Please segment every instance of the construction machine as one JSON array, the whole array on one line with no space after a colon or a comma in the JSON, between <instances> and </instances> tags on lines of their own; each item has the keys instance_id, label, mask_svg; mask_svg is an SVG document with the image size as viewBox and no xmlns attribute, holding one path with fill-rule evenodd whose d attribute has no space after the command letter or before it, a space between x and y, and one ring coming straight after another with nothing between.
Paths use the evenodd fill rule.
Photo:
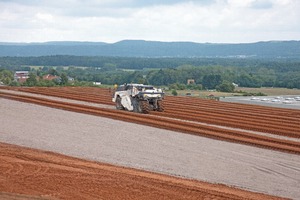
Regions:
<instances>
[{"instance_id":1,"label":"construction machine","mask_svg":"<svg viewBox=\"0 0 300 200\"><path fill-rule=\"evenodd\" d=\"M151 85L137 84L124 84L119 86L118 86L115 92L114 93L112 100L116 105L116 109L121 110L126 110L135 112L139 113L143 113L147 114L151 111L157 111L162 112L164 111L163 102L164 97L164 93L161 89L155 88L155 87Z\"/></svg>"}]
</instances>

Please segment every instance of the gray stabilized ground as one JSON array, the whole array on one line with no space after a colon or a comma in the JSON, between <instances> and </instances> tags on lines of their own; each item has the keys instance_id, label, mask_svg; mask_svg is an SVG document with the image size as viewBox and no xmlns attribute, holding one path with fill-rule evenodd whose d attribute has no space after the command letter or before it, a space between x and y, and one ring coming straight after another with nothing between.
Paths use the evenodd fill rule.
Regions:
<instances>
[{"instance_id":1,"label":"gray stabilized ground","mask_svg":"<svg viewBox=\"0 0 300 200\"><path fill-rule=\"evenodd\" d=\"M293 109L300 109L300 100L295 100L294 98L300 97L299 95L283 95L281 96L269 96L249 97L232 97L220 98L220 101L238 103L249 104L265 106L282 108ZM287 99L292 99L290 100L285 100ZM274 101L275 99L275 103Z\"/></svg>"},{"instance_id":2,"label":"gray stabilized ground","mask_svg":"<svg viewBox=\"0 0 300 200\"><path fill-rule=\"evenodd\" d=\"M221 183L257 192L296 199L300 198L300 156L238 144L220 141L151 127L83 114L66 111L25 103L0 98L0 141L24 146L56 152L72 156L151 171L214 183Z\"/></svg>"}]
</instances>

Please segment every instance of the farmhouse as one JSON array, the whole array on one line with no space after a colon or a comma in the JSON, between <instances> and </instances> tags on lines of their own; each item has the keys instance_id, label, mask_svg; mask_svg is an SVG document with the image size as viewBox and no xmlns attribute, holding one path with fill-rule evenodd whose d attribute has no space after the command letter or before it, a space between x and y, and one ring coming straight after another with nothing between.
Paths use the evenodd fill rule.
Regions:
<instances>
[{"instance_id":1,"label":"farmhouse","mask_svg":"<svg viewBox=\"0 0 300 200\"><path fill-rule=\"evenodd\" d=\"M16 71L14 75L14 80L20 83L24 83L29 77L29 72L27 71Z\"/></svg>"},{"instance_id":2,"label":"farmhouse","mask_svg":"<svg viewBox=\"0 0 300 200\"><path fill-rule=\"evenodd\" d=\"M188 86L190 84L195 84L195 80L193 79L188 79L187 82Z\"/></svg>"}]
</instances>

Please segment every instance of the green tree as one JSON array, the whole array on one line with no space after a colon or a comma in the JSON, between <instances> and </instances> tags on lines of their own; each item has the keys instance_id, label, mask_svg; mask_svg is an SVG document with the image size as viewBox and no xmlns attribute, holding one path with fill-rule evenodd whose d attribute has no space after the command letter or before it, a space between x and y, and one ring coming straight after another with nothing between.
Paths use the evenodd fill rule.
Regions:
<instances>
[{"instance_id":1,"label":"green tree","mask_svg":"<svg viewBox=\"0 0 300 200\"><path fill-rule=\"evenodd\" d=\"M240 75L235 82L237 82L240 86L245 87L254 87L258 88L262 86L262 81L259 77L255 76L252 74L251 73L247 74L248 73L244 73Z\"/></svg>"},{"instance_id":2,"label":"green tree","mask_svg":"<svg viewBox=\"0 0 300 200\"><path fill-rule=\"evenodd\" d=\"M257 72L258 79L259 78L262 82L262 86L267 87L273 87L276 81L276 78L275 71L271 69L263 68L259 68Z\"/></svg>"},{"instance_id":3,"label":"green tree","mask_svg":"<svg viewBox=\"0 0 300 200\"><path fill-rule=\"evenodd\" d=\"M227 81L223 81L221 84L216 87L217 90L221 92L234 92L235 87L234 86L233 84Z\"/></svg>"},{"instance_id":4,"label":"green tree","mask_svg":"<svg viewBox=\"0 0 300 200\"><path fill-rule=\"evenodd\" d=\"M12 81L9 86L20 86L20 83L16 81Z\"/></svg>"},{"instance_id":5,"label":"green tree","mask_svg":"<svg viewBox=\"0 0 300 200\"><path fill-rule=\"evenodd\" d=\"M59 76L59 73L57 72L58 71L53 68L52 68L50 69L49 69L48 73L54 76Z\"/></svg>"},{"instance_id":6,"label":"green tree","mask_svg":"<svg viewBox=\"0 0 300 200\"><path fill-rule=\"evenodd\" d=\"M29 76L29 78L25 81L24 85L29 86L29 87L36 86L38 82L36 78L36 75L34 73L30 73Z\"/></svg>"},{"instance_id":7,"label":"green tree","mask_svg":"<svg viewBox=\"0 0 300 200\"><path fill-rule=\"evenodd\" d=\"M203 87L205 87L207 89L215 89L217 85L221 84L222 80L221 75L218 75L212 74L210 75L205 75L203 78L202 83Z\"/></svg>"},{"instance_id":8,"label":"green tree","mask_svg":"<svg viewBox=\"0 0 300 200\"><path fill-rule=\"evenodd\" d=\"M37 86L44 87L51 87L56 86L55 82L50 80L44 80L42 79L38 81Z\"/></svg>"},{"instance_id":9,"label":"green tree","mask_svg":"<svg viewBox=\"0 0 300 200\"><path fill-rule=\"evenodd\" d=\"M172 95L175 96L179 95L178 94L176 90L174 88L172 91Z\"/></svg>"},{"instance_id":10,"label":"green tree","mask_svg":"<svg viewBox=\"0 0 300 200\"><path fill-rule=\"evenodd\" d=\"M0 70L0 82L2 82L6 85L9 85L13 82L14 78L13 73L11 71L7 70Z\"/></svg>"},{"instance_id":11,"label":"green tree","mask_svg":"<svg viewBox=\"0 0 300 200\"><path fill-rule=\"evenodd\" d=\"M68 82L68 78L66 74L64 73L62 73L60 77L61 77L61 81L60 84L62 85L66 85Z\"/></svg>"}]
</instances>

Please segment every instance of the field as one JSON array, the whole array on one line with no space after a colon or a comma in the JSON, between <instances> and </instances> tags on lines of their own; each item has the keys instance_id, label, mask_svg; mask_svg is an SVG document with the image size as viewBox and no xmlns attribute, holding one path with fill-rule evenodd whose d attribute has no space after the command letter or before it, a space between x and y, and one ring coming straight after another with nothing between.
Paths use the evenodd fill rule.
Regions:
<instances>
[{"instance_id":1,"label":"field","mask_svg":"<svg viewBox=\"0 0 300 200\"><path fill-rule=\"evenodd\" d=\"M264 88L266 87L258 88L249 88L241 87L237 87L236 86L235 91L240 91L244 92L257 94L258 93L262 93L268 96L272 96L289 95L300 95L300 89L296 89L278 88ZM196 90L177 90L178 94L178 96L186 96L187 93L191 93L191 96L204 98L210 95L212 95L216 97L226 97L237 96L241 96L244 94L240 93L231 93L214 91ZM172 95L171 92L173 91L168 91L167 93L168 95Z\"/></svg>"},{"instance_id":2,"label":"field","mask_svg":"<svg viewBox=\"0 0 300 200\"><path fill-rule=\"evenodd\" d=\"M192 94L190 96L203 98L207 98L210 95L212 95L216 97L223 97L231 96L235 95L232 93L228 93L215 91L195 90L177 90L178 96L188 96L187 93L188 93ZM172 91L168 91L167 94L171 96ZM237 95L239 95L238 93Z\"/></svg>"},{"instance_id":3,"label":"field","mask_svg":"<svg viewBox=\"0 0 300 200\"><path fill-rule=\"evenodd\" d=\"M298 164L300 151L300 111L296 110L249 105L214 101L189 97L179 97L167 96L165 100L165 112L152 112L148 115L139 114L115 110L111 101L112 91L102 88L20 88L0 87L0 98L21 102L39 105L92 116L96 118L119 120L129 124L125 125L135 133L142 135L147 134L133 128L133 123L140 126L154 127L153 134L162 130L168 130L170 135L179 139L182 135L186 138L194 137L199 138L208 138L227 143L244 146L253 150L260 149L259 151L274 153L273 160L280 154L281 159L286 156L294 159ZM79 187L72 179L76 176L76 180L82 183L81 198L95 198L102 194L106 200L115 192L115 200L123 196L126 199L142 199L143 194L146 199L155 199L162 196L166 199L184 199L242 199L246 198L253 199L273 199L277 198L221 185L216 185L205 183L192 175L194 173L182 175L190 179L185 179L167 175L157 174L163 167L163 163L155 165L154 173L143 170L148 169L147 164L140 170L135 171L137 163L131 163L131 169L69 157L58 154L25 148L20 152L21 147L2 143L1 147L5 153L1 154L2 163L9 163L1 166L2 170L1 176L6 178L12 185L0 184L0 191L5 192L19 193L29 195L37 195L42 198L67 198L71 195L66 187L57 193L53 192L60 181L65 180L67 187ZM277 196L294 198L299 194L290 187L286 189L284 184L282 190L274 189L280 187L280 183L270 183L271 189L259 189L254 186L251 190L261 191L263 193ZM277 173L285 174L284 170L294 169L292 173L296 179L296 182L300 180L300 166L291 162L293 161L285 160L292 165ZM31 185L46 183L36 189L23 187L25 182ZM100 182L105 176L109 183L107 187L103 187L104 182ZM40 178L28 178L28 174L34 174ZM270 172L276 169L259 166ZM53 126L67 119L62 118L56 123L52 122ZM117 131L117 124L114 128L110 126L111 132ZM94 178L88 178L87 174L95 174ZM177 149L173 149L178 155L182 152ZM51 177L55 177L56 182L51 182ZM190 167L195 165L191 159ZM89 193L85 190L91 186ZM251 177L257 174L246 174ZM119 143L115 148L122 147ZM188 145L181 147L189 149ZM115 185L117 179L120 185ZM16 181L20 184L14 187ZM96 185L90 186L91 181ZM180 171L172 173L180 174ZM64 172L64 176L58 174ZM117 162L112 160L108 163ZM41 116L38 120L43 120ZM67 130L65 134L70 134ZM229 156L229 160L234 158Z\"/></svg>"},{"instance_id":4,"label":"field","mask_svg":"<svg viewBox=\"0 0 300 200\"><path fill-rule=\"evenodd\" d=\"M259 88L252 88L238 87L237 86L236 91L244 91L250 93L258 93L260 92L269 96L273 96L288 95L300 95L300 89L296 89L278 88L263 88L265 87Z\"/></svg>"}]
</instances>

